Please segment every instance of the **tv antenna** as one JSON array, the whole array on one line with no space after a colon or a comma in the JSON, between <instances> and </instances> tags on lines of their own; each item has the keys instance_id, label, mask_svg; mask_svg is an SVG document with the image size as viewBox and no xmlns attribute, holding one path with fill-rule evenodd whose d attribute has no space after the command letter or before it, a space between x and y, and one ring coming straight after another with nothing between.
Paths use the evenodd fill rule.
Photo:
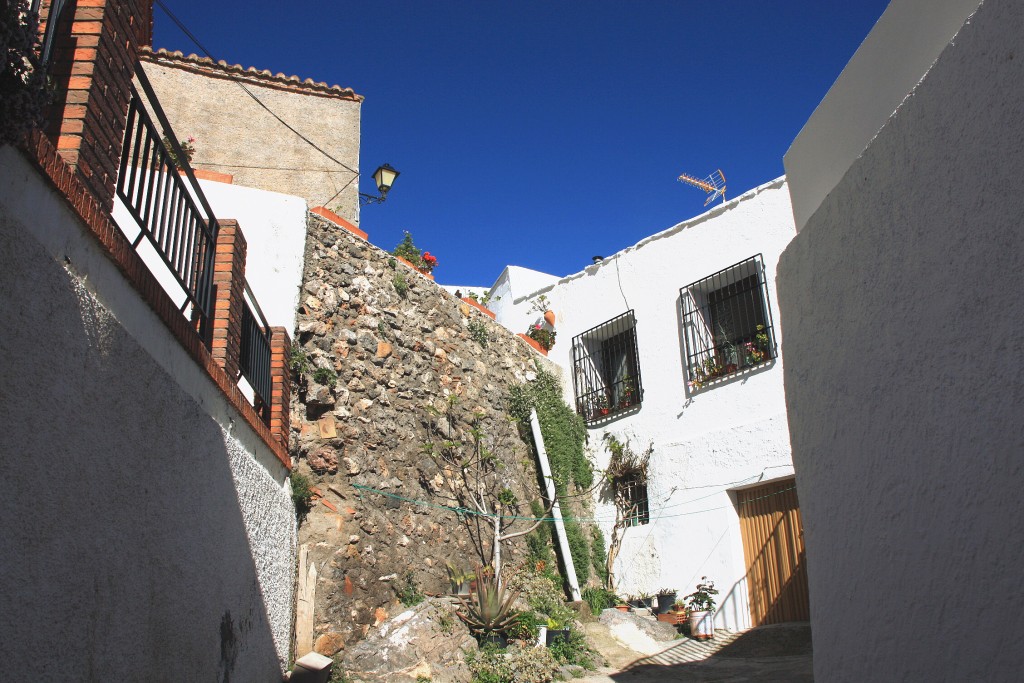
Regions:
<instances>
[{"instance_id":1,"label":"tv antenna","mask_svg":"<svg viewBox=\"0 0 1024 683\"><path fill-rule=\"evenodd\" d=\"M708 205L720 195L725 202L726 181L721 170L719 169L703 179L686 174L681 174L678 178L679 181L696 187L705 191L708 195L705 201L704 206Z\"/></svg>"}]
</instances>

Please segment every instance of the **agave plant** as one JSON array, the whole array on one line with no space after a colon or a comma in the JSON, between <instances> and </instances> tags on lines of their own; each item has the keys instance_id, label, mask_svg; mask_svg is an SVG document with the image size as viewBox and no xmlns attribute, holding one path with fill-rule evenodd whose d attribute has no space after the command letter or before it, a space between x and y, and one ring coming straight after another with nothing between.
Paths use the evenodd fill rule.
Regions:
<instances>
[{"instance_id":1,"label":"agave plant","mask_svg":"<svg viewBox=\"0 0 1024 683\"><path fill-rule=\"evenodd\" d=\"M485 634L505 632L515 621L518 615L511 607L518 597L519 591L509 593L493 573L478 567L476 573L477 592L470 594L470 600L460 598L461 608L455 613L472 629Z\"/></svg>"}]
</instances>

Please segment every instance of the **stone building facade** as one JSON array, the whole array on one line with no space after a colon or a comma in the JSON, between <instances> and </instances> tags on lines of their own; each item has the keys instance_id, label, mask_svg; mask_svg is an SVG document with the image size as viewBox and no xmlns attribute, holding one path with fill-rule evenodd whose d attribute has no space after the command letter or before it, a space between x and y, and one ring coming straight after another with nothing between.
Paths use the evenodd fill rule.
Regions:
<instances>
[{"instance_id":1,"label":"stone building facade","mask_svg":"<svg viewBox=\"0 0 1024 683\"><path fill-rule=\"evenodd\" d=\"M236 184L303 197L310 206L327 206L357 226L359 221L358 186L361 96L350 89L249 68L176 52L143 50L141 56L145 71L179 139L195 138L192 164L195 169L231 174Z\"/></svg>"},{"instance_id":2,"label":"stone building facade","mask_svg":"<svg viewBox=\"0 0 1024 683\"><path fill-rule=\"evenodd\" d=\"M468 572L476 563L487 564L488 521L479 533L472 518L448 510L440 462L427 453L426 444L444 439L466 444L477 427L498 461L502 480L518 501L508 514L530 516L530 501L541 498L532 444L509 419L505 403L510 386L535 379L538 368L559 371L525 342L389 254L314 213L309 214L304 273L294 345L306 369L295 376L291 448L297 472L311 477L318 500L300 528L299 543L308 545L308 564L317 568L314 626L317 649L331 656L404 608L396 595L408 586L429 594L448 593L447 561ZM524 537L503 546L503 562L514 564L524 558ZM484 552L476 544L484 538Z\"/></svg>"}]
</instances>

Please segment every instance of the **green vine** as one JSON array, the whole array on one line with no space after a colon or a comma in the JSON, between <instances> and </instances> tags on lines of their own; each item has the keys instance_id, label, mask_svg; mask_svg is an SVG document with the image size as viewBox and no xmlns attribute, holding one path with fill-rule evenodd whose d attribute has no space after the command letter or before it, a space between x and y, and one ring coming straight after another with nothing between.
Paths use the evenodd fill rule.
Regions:
<instances>
[{"instance_id":1,"label":"green vine","mask_svg":"<svg viewBox=\"0 0 1024 683\"><path fill-rule=\"evenodd\" d=\"M507 403L508 413L528 430L531 408L536 410L556 489L564 515L570 518L575 516L566 496L571 485L578 489L589 489L594 483L593 467L584 450L587 435L584 422L563 399L560 383L554 375L538 367L537 378L531 382L510 387ZM592 542L578 523L570 521L565 524L566 534L577 578L582 586L588 581L592 561ZM533 554L539 554L534 547L539 540L528 541Z\"/></svg>"}]
</instances>

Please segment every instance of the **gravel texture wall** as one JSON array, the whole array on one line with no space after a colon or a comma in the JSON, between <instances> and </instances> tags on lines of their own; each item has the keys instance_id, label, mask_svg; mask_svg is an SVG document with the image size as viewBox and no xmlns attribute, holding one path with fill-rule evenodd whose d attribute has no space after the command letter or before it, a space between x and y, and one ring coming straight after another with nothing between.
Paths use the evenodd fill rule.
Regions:
<instances>
[{"instance_id":1,"label":"gravel texture wall","mask_svg":"<svg viewBox=\"0 0 1024 683\"><path fill-rule=\"evenodd\" d=\"M1017 680L1024 669L1024 652L1017 642L1024 625L1019 566L1024 562L1023 425L1024 345L1022 341L1024 249L1021 238L1024 100L1024 6L1012 0L985 0L814 213L781 258L778 277L785 338L787 405L809 564L815 680ZM873 55L878 64L887 64L884 53Z\"/></svg>"},{"instance_id":2,"label":"gravel texture wall","mask_svg":"<svg viewBox=\"0 0 1024 683\"><path fill-rule=\"evenodd\" d=\"M34 680L278 680L288 661L294 572L295 520L284 467L125 280L64 203L20 154L6 146L0 153L0 321L5 331L0 340L0 411L5 425L0 437L5 474L0 481L0 558L0 611L5 670L27 672Z\"/></svg>"},{"instance_id":3,"label":"gravel texture wall","mask_svg":"<svg viewBox=\"0 0 1024 683\"><path fill-rule=\"evenodd\" d=\"M558 370L510 332L379 249L311 213L309 218L304 275L295 341L305 365L293 394L292 451L297 458L296 471L310 476L321 497L300 527L300 543L310 543L310 559L319 572L315 609L316 648L331 655L346 644L350 645L402 608L395 593L410 586L433 595L448 591L446 561L466 571L482 560L475 522L436 505L446 504L443 472L423 447L428 441L469 443L475 419L498 463L498 476L519 502L505 508L505 514L530 515L529 501L540 496L534 454L508 418L504 404L508 386L534 379L538 362L557 375ZM524 557L522 537L503 549L504 561L514 563ZM451 436L444 413L451 408ZM362 485L398 498L357 488ZM420 506L404 499L429 502Z\"/></svg>"}]
</instances>

